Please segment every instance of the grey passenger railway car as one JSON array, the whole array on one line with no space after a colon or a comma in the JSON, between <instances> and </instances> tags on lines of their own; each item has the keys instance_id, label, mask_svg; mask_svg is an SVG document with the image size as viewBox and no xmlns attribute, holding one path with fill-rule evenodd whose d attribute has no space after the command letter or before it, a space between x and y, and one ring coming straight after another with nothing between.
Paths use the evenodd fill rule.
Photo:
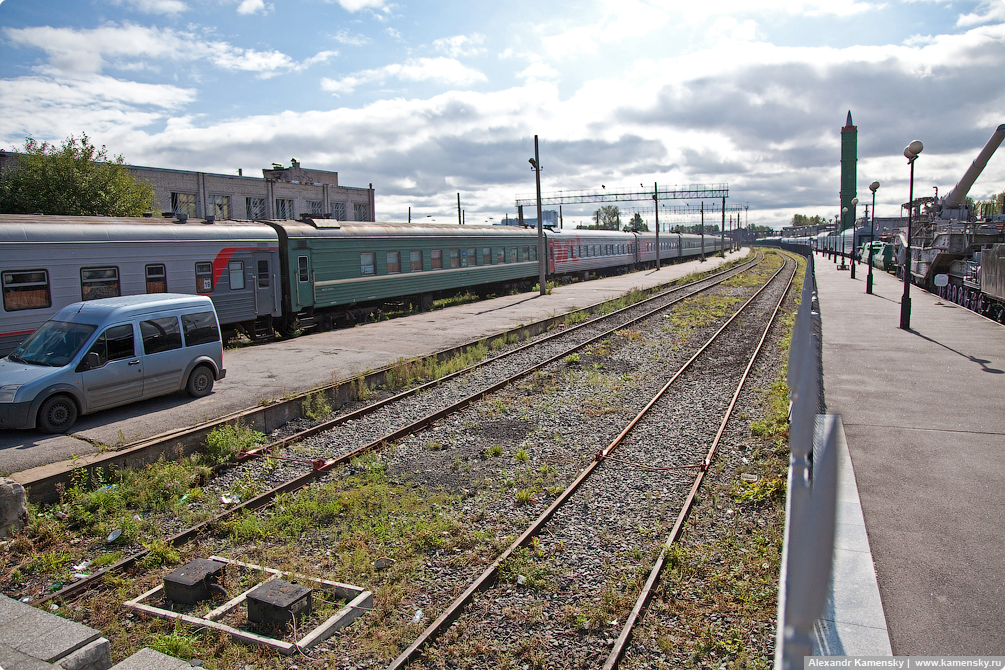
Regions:
<instances>
[{"instance_id":1,"label":"grey passenger railway car","mask_svg":"<svg viewBox=\"0 0 1005 670\"><path fill-rule=\"evenodd\" d=\"M241 329L268 328L270 319L281 315L278 236L270 226L249 222L219 221L211 223L174 221L169 219L22 215L0 215L0 355L5 355L59 309L74 302L125 295L172 292L206 295L213 300L221 326Z\"/></svg>"}]
</instances>

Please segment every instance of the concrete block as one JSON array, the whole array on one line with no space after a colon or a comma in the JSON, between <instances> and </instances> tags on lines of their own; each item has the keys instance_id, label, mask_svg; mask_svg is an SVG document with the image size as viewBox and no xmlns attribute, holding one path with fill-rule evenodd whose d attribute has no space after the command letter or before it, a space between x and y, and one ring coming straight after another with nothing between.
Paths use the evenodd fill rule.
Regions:
<instances>
[{"instance_id":1,"label":"concrete block","mask_svg":"<svg viewBox=\"0 0 1005 670\"><path fill-rule=\"evenodd\" d=\"M144 648L112 667L112 670L179 670L191 668L188 662L166 655L148 648Z\"/></svg>"},{"instance_id":2,"label":"concrete block","mask_svg":"<svg viewBox=\"0 0 1005 670\"><path fill-rule=\"evenodd\" d=\"M283 625L298 616L306 616L310 613L312 606L312 593L311 588L277 579L263 583L248 594L247 598L248 608L248 618L251 622L274 625Z\"/></svg>"},{"instance_id":3,"label":"concrete block","mask_svg":"<svg viewBox=\"0 0 1005 670\"><path fill-rule=\"evenodd\" d=\"M64 670L107 670L112 667L109 641L105 638L101 637L66 656L58 662L58 666Z\"/></svg>"},{"instance_id":4,"label":"concrete block","mask_svg":"<svg viewBox=\"0 0 1005 670\"><path fill-rule=\"evenodd\" d=\"M210 584L218 584L223 580L225 564L220 562L207 559L198 558L173 571L164 578L164 592L166 597L173 602L189 604L193 604L210 597Z\"/></svg>"},{"instance_id":5,"label":"concrete block","mask_svg":"<svg viewBox=\"0 0 1005 670\"><path fill-rule=\"evenodd\" d=\"M0 642L39 659L53 663L80 649L101 637L97 631L81 624L27 606L21 615L5 623L0 629Z\"/></svg>"},{"instance_id":6,"label":"concrete block","mask_svg":"<svg viewBox=\"0 0 1005 670\"><path fill-rule=\"evenodd\" d=\"M21 616L29 609L34 609L27 605L6 596L0 594L0 627L8 622Z\"/></svg>"},{"instance_id":7,"label":"concrete block","mask_svg":"<svg viewBox=\"0 0 1005 670\"><path fill-rule=\"evenodd\" d=\"M25 490L21 484L9 479L0 477L0 537L5 537L9 534L24 527L28 520Z\"/></svg>"},{"instance_id":8,"label":"concrete block","mask_svg":"<svg viewBox=\"0 0 1005 670\"><path fill-rule=\"evenodd\" d=\"M0 666L5 670L52 670L57 667L52 665L1 643L0 644Z\"/></svg>"}]
</instances>

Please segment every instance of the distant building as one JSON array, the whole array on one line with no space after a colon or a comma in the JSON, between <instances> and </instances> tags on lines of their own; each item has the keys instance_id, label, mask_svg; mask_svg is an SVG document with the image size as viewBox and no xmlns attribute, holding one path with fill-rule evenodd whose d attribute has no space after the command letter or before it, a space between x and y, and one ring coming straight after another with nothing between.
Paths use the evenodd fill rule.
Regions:
<instances>
[{"instance_id":1,"label":"distant building","mask_svg":"<svg viewBox=\"0 0 1005 670\"><path fill-rule=\"evenodd\" d=\"M543 227L548 228L559 228L560 223L559 212L552 210L542 210ZM508 214L500 223L500 225L521 225L518 217L510 218ZM537 217L529 218L525 216L523 222L525 226L537 228Z\"/></svg>"},{"instance_id":2,"label":"distant building","mask_svg":"<svg viewBox=\"0 0 1005 670\"><path fill-rule=\"evenodd\" d=\"M157 203L157 211L167 216L182 214L195 218L210 216L222 219L297 219L304 215L347 221L376 221L373 187L365 188L339 186L337 172L303 169L294 158L289 168L276 164L270 169L263 169L263 178L239 175L229 175L127 165L133 177L149 182L154 186Z\"/></svg>"}]
</instances>

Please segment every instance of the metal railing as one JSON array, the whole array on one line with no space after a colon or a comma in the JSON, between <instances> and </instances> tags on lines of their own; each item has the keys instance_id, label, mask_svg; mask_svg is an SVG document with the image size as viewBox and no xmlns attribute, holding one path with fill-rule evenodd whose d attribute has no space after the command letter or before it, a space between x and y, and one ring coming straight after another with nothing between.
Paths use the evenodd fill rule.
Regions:
<instances>
[{"instance_id":1,"label":"metal railing","mask_svg":"<svg viewBox=\"0 0 1005 670\"><path fill-rule=\"evenodd\" d=\"M813 626L823 611L829 584L834 543L837 478L837 435L841 428L839 416L821 415L822 367L819 311L815 287L813 254L809 252L802 292L802 300L796 316L789 353L788 382L791 400L790 443L790 463L787 487L785 534L779 588L775 664L776 670L792 670L803 667L803 657L813 655Z\"/></svg>"}]
</instances>

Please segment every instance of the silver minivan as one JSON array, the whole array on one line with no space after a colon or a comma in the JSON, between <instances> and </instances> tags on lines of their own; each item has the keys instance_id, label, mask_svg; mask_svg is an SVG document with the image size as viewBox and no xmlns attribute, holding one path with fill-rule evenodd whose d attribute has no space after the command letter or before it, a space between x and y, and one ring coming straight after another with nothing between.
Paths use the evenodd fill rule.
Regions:
<instances>
[{"instance_id":1,"label":"silver minivan","mask_svg":"<svg viewBox=\"0 0 1005 670\"><path fill-rule=\"evenodd\" d=\"M38 429L51 433L67 432L80 415L186 389L194 398L210 394L215 381L223 378L222 344L216 311L209 297L164 293L99 299L67 305L30 335L15 351L0 360L0 428Z\"/></svg>"}]
</instances>

